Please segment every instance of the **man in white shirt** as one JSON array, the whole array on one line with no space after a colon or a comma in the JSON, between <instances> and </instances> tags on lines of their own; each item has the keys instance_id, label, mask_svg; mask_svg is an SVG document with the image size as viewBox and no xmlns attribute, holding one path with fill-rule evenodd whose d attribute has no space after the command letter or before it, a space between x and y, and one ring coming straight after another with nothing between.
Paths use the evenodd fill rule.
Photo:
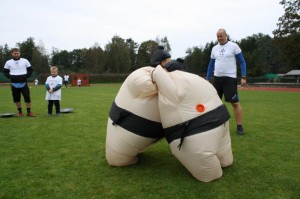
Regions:
<instances>
[{"instance_id":1,"label":"man in white shirt","mask_svg":"<svg viewBox=\"0 0 300 199\"><path fill-rule=\"evenodd\" d=\"M30 91L27 82L27 78L31 76L33 72L33 69L31 65L27 59L23 58L20 57L21 54L19 49L17 48L13 48L12 51L12 59L9 60L5 63L3 73L5 76L11 80L11 87L13 99L14 103L15 103L19 113L18 114L19 118L23 116L21 104L21 94L23 95L27 110L27 116L31 117L35 117L35 116L31 111L31 106Z\"/></svg>"},{"instance_id":2,"label":"man in white shirt","mask_svg":"<svg viewBox=\"0 0 300 199\"><path fill-rule=\"evenodd\" d=\"M246 85L246 63L242 54L240 47L235 43L227 40L227 35L225 29L219 29L217 32L217 36L218 44L212 48L210 63L208 67L206 79L209 81L213 73L214 77L213 84L217 91L220 98L225 97L225 101L231 103L233 108L234 113L237 125L237 133L240 135L244 135L244 130L242 124L242 108L238 97L237 86L237 67L236 63L238 60L241 70L241 84L242 86Z\"/></svg>"},{"instance_id":3,"label":"man in white shirt","mask_svg":"<svg viewBox=\"0 0 300 199\"><path fill-rule=\"evenodd\" d=\"M65 74L64 77L64 83L66 89L69 81L69 75Z\"/></svg>"}]
</instances>

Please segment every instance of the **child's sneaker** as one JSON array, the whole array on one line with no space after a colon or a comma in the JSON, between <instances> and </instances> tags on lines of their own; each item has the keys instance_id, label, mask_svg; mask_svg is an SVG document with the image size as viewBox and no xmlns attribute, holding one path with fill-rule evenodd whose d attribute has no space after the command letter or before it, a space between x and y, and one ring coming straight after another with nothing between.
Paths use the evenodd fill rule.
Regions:
<instances>
[{"instance_id":1,"label":"child's sneaker","mask_svg":"<svg viewBox=\"0 0 300 199\"><path fill-rule=\"evenodd\" d=\"M23 113L21 112L19 112L18 115L18 117L23 117Z\"/></svg>"}]
</instances>

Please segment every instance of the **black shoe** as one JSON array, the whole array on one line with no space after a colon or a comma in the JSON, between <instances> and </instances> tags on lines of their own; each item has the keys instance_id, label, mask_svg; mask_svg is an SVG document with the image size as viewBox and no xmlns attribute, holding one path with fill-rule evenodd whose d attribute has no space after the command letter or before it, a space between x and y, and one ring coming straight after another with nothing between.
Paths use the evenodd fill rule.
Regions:
<instances>
[{"instance_id":1,"label":"black shoe","mask_svg":"<svg viewBox=\"0 0 300 199\"><path fill-rule=\"evenodd\" d=\"M244 130L242 126L237 126L237 134L240 135L244 135Z\"/></svg>"}]
</instances>

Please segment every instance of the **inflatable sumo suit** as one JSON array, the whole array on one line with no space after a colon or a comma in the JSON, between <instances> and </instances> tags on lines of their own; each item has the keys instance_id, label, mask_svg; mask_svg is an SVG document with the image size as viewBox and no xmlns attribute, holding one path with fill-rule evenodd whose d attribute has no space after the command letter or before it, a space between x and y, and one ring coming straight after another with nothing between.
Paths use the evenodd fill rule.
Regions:
<instances>
[{"instance_id":1,"label":"inflatable sumo suit","mask_svg":"<svg viewBox=\"0 0 300 199\"><path fill-rule=\"evenodd\" d=\"M154 68L149 66L138 69L130 74L123 83L110 109L107 126L106 145L106 158L109 165L118 166L125 166L135 164L138 160L137 155L141 152L148 146L164 136L163 130L158 109L158 96L156 84L153 84L151 77L151 73Z\"/></svg>"},{"instance_id":2,"label":"inflatable sumo suit","mask_svg":"<svg viewBox=\"0 0 300 199\"><path fill-rule=\"evenodd\" d=\"M172 72L168 72L160 66L157 66L153 72L153 80L158 88L158 103L161 120L165 133L166 138L170 146L172 153L186 168L194 177L200 181L207 182L220 178L223 174L222 167L226 167L231 165L233 161L229 128L229 121L230 116L228 110L222 102L213 86L206 80L196 75L178 70Z\"/></svg>"}]
</instances>

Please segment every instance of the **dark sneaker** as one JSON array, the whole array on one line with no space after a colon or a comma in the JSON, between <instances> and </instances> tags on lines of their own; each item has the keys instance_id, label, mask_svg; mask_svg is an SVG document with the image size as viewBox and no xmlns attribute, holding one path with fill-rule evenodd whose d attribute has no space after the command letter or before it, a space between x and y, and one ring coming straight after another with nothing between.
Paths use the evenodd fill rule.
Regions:
<instances>
[{"instance_id":1,"label":"dark sneaker","mask_svg":"<svg viewBox=\"0 0 300 199\"><path fill-rule=\"evenodd\" d=\"M237 134L240 135L244 135L244 130L242 126L237 126Z\"/></svg>"},{"instance_id":2,"label":"dark sneaker","mask_svg":"<svg viewBox=\"0 0 300 199\"><path fill-rule=\"evenodd\" d=\"M31 112L27 113L27 116L30 117L36 117L34 116L36 115Z\"/></svg>"},{"instance_id":3,"label":"dark sneaker","mask_svg":"<svg viewBox=\"0 0 300 199\"><path fill-rule=\"evenodd\" d=\"M19 114L18 112L18 117L23 117L23 113L21 111Z\"/></svg>"},{"instance_id":4,"label":"dark sneaker","mask_svg":"<svg viewBox=\"0 0 300 199\"><path fill-rule=\"evenodd\" d=\"M56 113L56 116L59 117L60 115L60 113Z\"/></svg>"}]
</instances>

